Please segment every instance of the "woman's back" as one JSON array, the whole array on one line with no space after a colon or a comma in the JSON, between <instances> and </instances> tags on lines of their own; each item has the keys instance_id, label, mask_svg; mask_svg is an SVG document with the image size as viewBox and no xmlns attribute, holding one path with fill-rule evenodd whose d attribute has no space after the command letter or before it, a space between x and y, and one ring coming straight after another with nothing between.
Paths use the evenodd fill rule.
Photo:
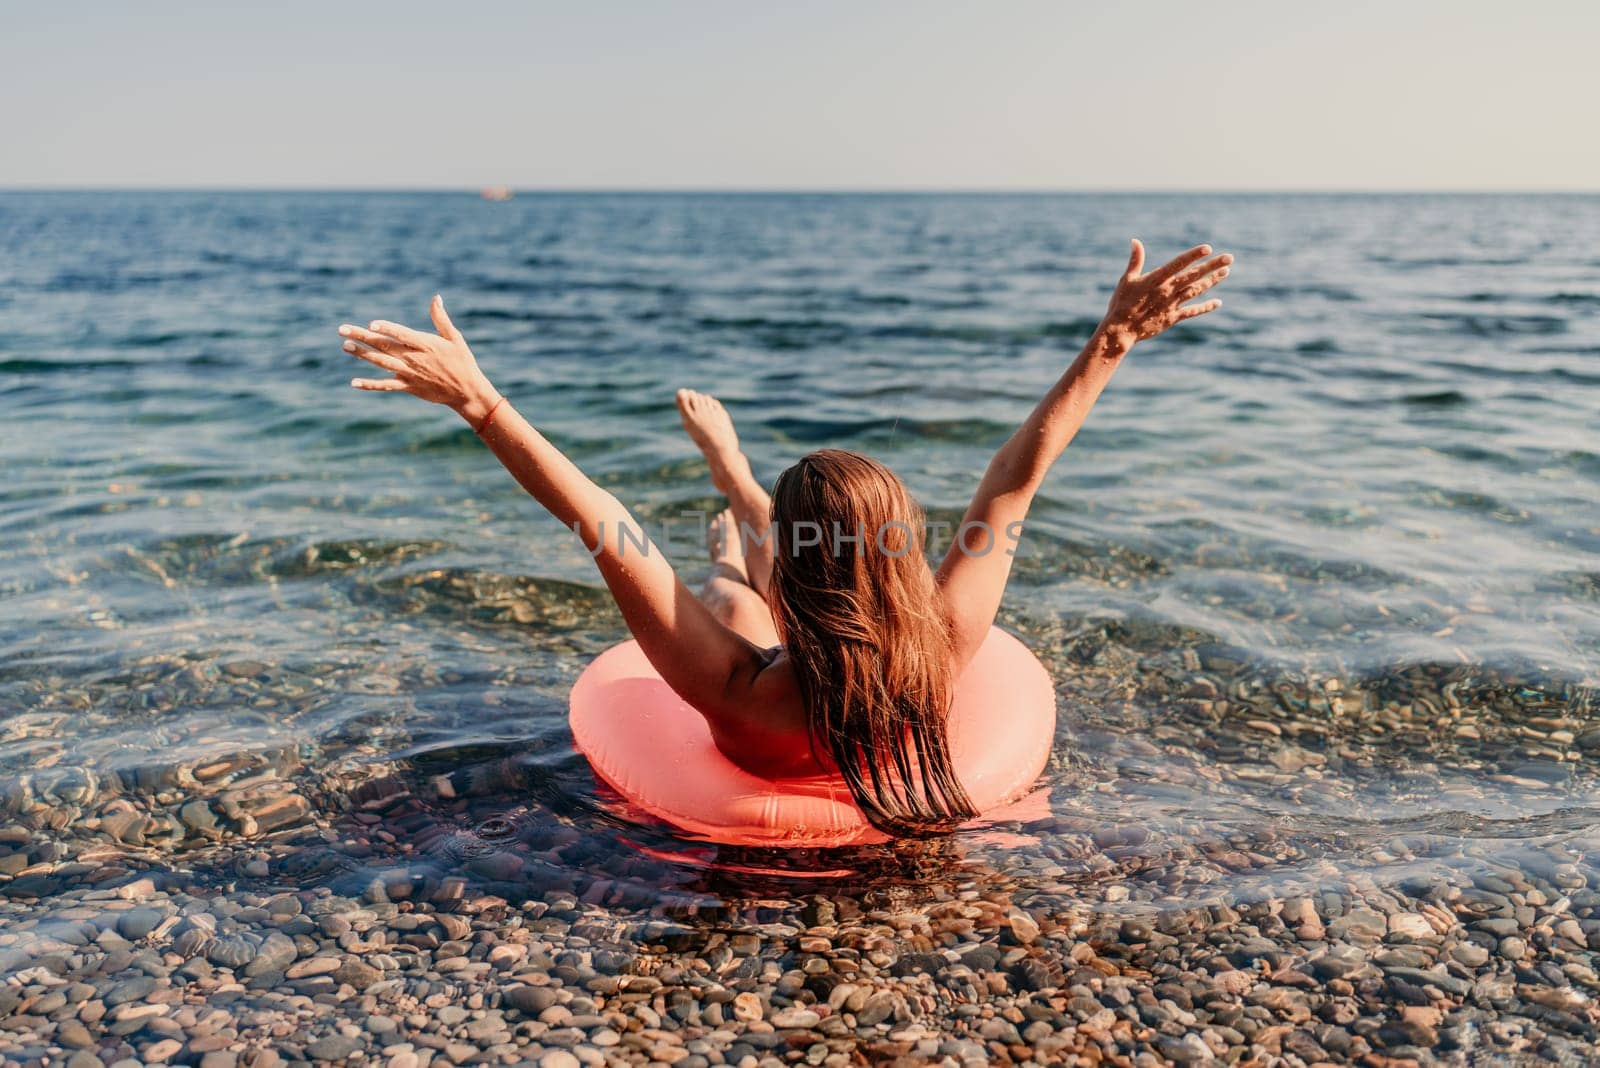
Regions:
<instances>
[{"instance_id":1,"label":"woman's back","mask_svg":"<svg viewBox=\"0 0 1600 1068\"><path fill-rule=\"evenodd\" d=\"M780 647L771 651L770 662L758 674L749 687L748 715L731 721L718 719L708 720L713 738L719 750L741 768L754 774L775 778L796 778L831 771L831 760L819 759L811 744L808 713L789 656Z\"/></svg>"},{"instance_id":2,"label":"woman's back","mask_svg":"<svg viewBox=\"0 0 1600 1068\"><path fill-rule=\"evenodd\" d=\"M961 822L975 814L950 760L948 725L956 664L949 617L924 553L925 527L922 511L899 478L883 464L849 450L825 449L810 453L781 474L773 490L769 533L774 540L769 602L814 749L828 756L873 824L897 830Z\"/></svg>"}]
</instances>

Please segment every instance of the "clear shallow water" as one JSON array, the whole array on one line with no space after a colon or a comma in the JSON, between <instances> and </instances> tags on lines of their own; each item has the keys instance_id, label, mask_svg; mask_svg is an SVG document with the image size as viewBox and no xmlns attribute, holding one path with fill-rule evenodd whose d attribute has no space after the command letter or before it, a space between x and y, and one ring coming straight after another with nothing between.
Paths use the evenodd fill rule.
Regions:
<instances>
[{"instance_id":1,"label":"clear shallow water","mask_svg":"<svg viewBox=\"0 0 1600 1068\"><path fill-rule=\"evenodd\" d=\"M260 891L318 886L432 896L462 885L513 897L571 892L621 925L663 915L794 921L817 901L904 901L964 885L1035 910L1138 911L1521 869L1570 887L1596 878L1595 669L1600 620L1600 199L1577 197L1119 197L539 196L496 205L452 195L0 194L0 897L26 901L152 869ZM1134 353L1045 489L1003 618L1053 669L1062 702L1049 819L928 844L801 858L695 846L619 817L569 745L564 695L584 663L625 633L588 560L448 414L408 398L354 394L333 326L382 316L420 323L438 290L500 388L594 475L659 524L689 578L704 574L691 512L717 503L670 404L677 385L714 388L728 401L761 478L821 444L864 449L894 465L937 518L956 519L989 455L1073 355L1100 313L1132 233L1161 257L1205 239L1238 255L1221 312ZM836 875L818 882L765 875L774 865ZM439 798L433 777L455 774L466 797Z\"/></svg>"}]
</instances>

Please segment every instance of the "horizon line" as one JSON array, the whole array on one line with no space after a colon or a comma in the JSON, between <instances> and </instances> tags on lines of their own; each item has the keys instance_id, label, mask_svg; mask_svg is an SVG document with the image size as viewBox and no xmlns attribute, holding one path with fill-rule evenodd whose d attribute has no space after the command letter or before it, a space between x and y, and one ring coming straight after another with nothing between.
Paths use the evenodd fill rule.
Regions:
<instances>
[{"instance_id":1,"label":"horizon line","mask_svg":"<svg viewBox=\"0 0 1600 1068\"><path fill-rule=\"evenodd\" d=\"M1112 188L1103 187L859 186L786 187L782 186L607 186L519 186L504 184L481 186L433 185L419 186L285 185L165 185L143 184L115 185L0 185L0 193L190 193L241 194L256 193L438 195L481 195L485 190L505 188L514 196L580 195L897 196L1150 196L1173 195L1247 196L1321 196L1478 195L1489 196L1552 195L1575 196L1600 195L1600 187L1589 189L1565 187L1426 187L1422 186L1321 188L1315 187L1156 187Z\"/></svg>"}]
</instances>

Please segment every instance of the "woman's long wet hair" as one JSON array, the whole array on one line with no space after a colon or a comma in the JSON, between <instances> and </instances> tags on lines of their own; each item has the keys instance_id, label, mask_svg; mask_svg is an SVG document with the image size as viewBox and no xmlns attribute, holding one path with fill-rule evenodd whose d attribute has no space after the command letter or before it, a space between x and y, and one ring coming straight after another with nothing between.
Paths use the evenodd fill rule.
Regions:
<instances>
[{"instance_id":1,"label":"woman's long wet hair","mask_svg":"<svg viewBox=\"0 0 1600 1068\"><path fill-rule=\"evenodd\" d=\"M825 750L840 770L858 806L876 828L897 836L942 833L977 814L955 773L949 745L948 720L954 688L951 633L923 549L925 524L922 512L896 474L867 456L828 448L808 455L779 476L772 495L772 528L776 535L769 598L777 628L794 669L809 721L813 751Z\"/></svg>"}]
</instances>

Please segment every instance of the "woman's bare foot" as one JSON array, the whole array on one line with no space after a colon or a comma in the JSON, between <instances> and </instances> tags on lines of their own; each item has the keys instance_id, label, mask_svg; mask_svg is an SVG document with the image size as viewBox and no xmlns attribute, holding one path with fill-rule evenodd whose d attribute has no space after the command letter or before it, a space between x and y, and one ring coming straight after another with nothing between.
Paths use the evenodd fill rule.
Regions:
<instances>
[{"instance_id":1,"label":"woman's bare foot","mask_svg":"<svg viewBox=\"0 0 1600 1068\"><path fill-rule=\"evenodd\" d=\"M708 526L707 546L713 564L712 571L700 593L700 598L721 622L762 649L769 649L781 643L769 608L762 594L751 585L737 521L731 508L716 515Z\"/></svg>"},{"instance_id":2,"label":"woman's bare foot","mask_svg":"<svg viewBox=\"0 0 1600 1068\"><path fill-rule=\"evenodd\" d=\"M742 457L738 439L731 417L718 399L711 395L687 389L679 389L676 394L676 401L684 428L702 453L710 467L712 482L719 492L728 494L730 472L734 471Z\"/></svg>"},{"instance_id":3,"label":"woman's bare foot","mask_svg":"<svg viewBox=\"0 0 1600 1068\"><path fill-rule=\"evenodd\" d=\"M725 509L712 518L707 529L707 547L709 556L718 571L724 571L741 580L748 582L742 540L739 534L737 521L731 509Z\"/></svg>"},{"instance_id":4,"label":"woman's bare foot","mask_svg":"<svg viewBox=\"0 0 1600 1068\"><path fill-rule=\"evenodd\" d=\"M724 541L738 554L738 559L729 564L729 570L736 565L739 577L758 593L766 594L772 568L772 540L770 532L770 497L755 478L749 461L742 451L731 417L721 403L713 396L688 389L679 389L675 397L684 427L707 461L714 488L728 498L734 521L729 523ZM718 553L713 550L713 561L719 561Z\"/></svg>"}]
</instances>

